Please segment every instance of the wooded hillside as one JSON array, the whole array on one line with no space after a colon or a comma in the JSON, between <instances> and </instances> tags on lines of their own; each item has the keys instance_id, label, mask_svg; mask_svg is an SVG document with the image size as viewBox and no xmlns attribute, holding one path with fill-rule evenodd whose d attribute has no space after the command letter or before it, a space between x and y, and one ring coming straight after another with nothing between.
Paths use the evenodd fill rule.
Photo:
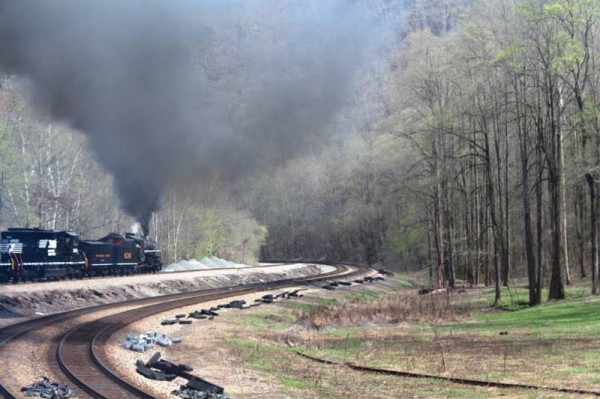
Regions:
<instances>
[{"instance_id":1,"label":"wooded hillside","mask_svg":"<svg viewBox=\"0 0 600 399\"><path fill-rule=\"evenodd\" d=\"M578 278L591 277L593 293L598 293L598 196L600 177L600 71L598 67L600 0L503 0L488 2L425 0L368 1L373 18L365 20L365 27L375 22L381 25L379 47L369 50L352 86L346 90L334 117L325 125L308 123L319 116L324 90L312 93L313 105L294 116L293 134L278 142L280 126L270 129L265 115L252 114L251 93L269 89L268 78L303 70L284 57L266 73L250 61L246 54L276 55L293 42L277 36L276 21L285 14L287 2L253 20L230 17L197 41L199 70L229 107L229 115L241 126L263 129L269 143L249 172L233 180L212 171L188 186L178 184L166 189L161 210L152 217L151 234L165 250L169 260L215 254L239 261L304 258L364 261L398 270L426 270L434 287L455 285L457 280L486 285L511 285L514 278L527 278L531 305L541 302L542 287L550 287L550 298L564 298L564 285ZM31 226L76 230L87 238L129 229L133 221L120 210L110 177L97 165L83 137L69 127L52 122L33 108L27 82L15 76L4 77L0 97L0 227ZM315 37L306 43L306 52L321 38ZM273 43L273 48L253 47L255 43ZM294 137L302 137L300 150L295 146ZM302 73L299 82L311 82Z\"/></svg>"},{"instance_id":2,"label":"wooded hillside","mask_svg":"<svg viewBox=\"0 0 600 399\"><path fill-rule=\"evenodd\" d=\"M403 268L410 264L429 270L433 286L454 285L457 279L498 286L511 284L512 277L528 277L531 303L540 303L541 288L550 286L550 298L564 298L564 286L574 279L592 275L593 292L597 292L598 148L598 15L600 4L596 1L552 1L530 0L489 2L457 12L458 23L418 25L410 30L386 80L386 114L369 133L353 139L316 159L304 160L286 170L286 177L271 181L270 193L279 193L262 218L271 233L266 250L293 256L306 251L346 258L359 258ZM444 11L459 10L458 5L445 2ZM427 10L437 9L435 3L429 1ZM281 214L273 223L273 208Z\"/></svg>"}]
</instances>

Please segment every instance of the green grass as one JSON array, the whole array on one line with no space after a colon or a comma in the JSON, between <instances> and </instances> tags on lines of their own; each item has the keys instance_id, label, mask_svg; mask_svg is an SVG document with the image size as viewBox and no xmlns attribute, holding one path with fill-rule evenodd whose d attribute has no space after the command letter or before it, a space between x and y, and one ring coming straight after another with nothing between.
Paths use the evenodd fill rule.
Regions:
<instances>
[{"instance_id":1,"label":"green grass","mask_svg":"<svg viewBox=\"0 0 600 399\"><path fill-rule=\"evenodd\" d=\"M234 336L229 336L224 338L224 341L234 347L241 349L245 354L245 361L252 367L258 370L270 373L273 373L277 371L277 367L269 353L276 352L278 349L278 345L273 343L269 343L251 339L246 339Z\"/></svg>"},{"instance_id":2,"label":"green grass","mask_svg":"<svg viewBox=\"0 0 600 399\"><path fill-rule=\"evenodd\" d=\"M303 378L290 375L289 371L285 368L290 364L288 358L297 356L291 353L291 349L275 343L265 342L254 339L243 338L236 336L227 336L223 340L233 347L238 348L243 355L244 362L252 368L273 375L283 387L301 390L319 390L319 386L313 382Z\"/></svg>"},{"instance_id":3,"label":"green grass","mask_svg":"<svg viewBox=\"0 0 600 399\"><path fill-rule=\"evenodd\" d=\"M513 311L523 309L528 307L528 291L526 288L516 287L501 287L501 299L499 305L501 309ZM474 307L479 306L483 308L489 307L494 303L495 293L495 288L485 288L480 295L474 298L469 298L468 303Z\"/></svg>"},{"instance_id":4,"label":"green grass","mask_svg":"<svg viewBox=\"0 0 600 399\"><path fill-rule=\"evenodd\" d=\"M515 311L528 308L529 294L528 289L521 285L509 287L501 287L501 297L499 307L504 310ZM473 306L479 305L483 307L490 306L493 304L495 296L495 288L485 288L481 295L474 298L470 298L466 301ZM565 292L567 300L590 297L590 289L579 286L577 287L568 287ZM542 290L542 302L546 304L548 295L548 289Z\"/></svg>"},{"instance_id":5,"label":"green grass","mask_svg":"<svg viewBox=\"0 0 600 399\"><path fill-rule=\"evenodd\" d=\"M337 337L345 337L357 335L365 331L365 327L361 326L342 326L340 327L336 327L325 329L324 333L330 336ZM379 328L377 327L372 327L371 329Z\"/></svg>"},{"instance_id":6,"label":"green grass","mask_svg":"<svg viewBox=\"0 0 600 399\"><path fill-rule=\"evenodd\" d=\"M329 354L336 356L342 357L349 356L355 356L359 354L362 349L362 344L359 338L353 337L347 337L342 340L332 341L328 341L324 344L323 348L323 352Z\"/></svg>"},{"instance_id":7,"label":"green grass","mask_svg":"<svg viewBox=\"0 0 600 399\"><path fill-rule=\"evenodd\" d=\"M262 328L267 328L267 323L265 319L265 315L261 314L242 314L231 320L236 324L249 325L255 327Z\"/></svg>"},{"instance_id":8,"label":"green grass","mask_svg":"<svg viewBox=\"0 0 600 399\"><path fill-rule=\"evenodd\" d=\"M381 298L386 296L385 292L381 291L366 289L360 289L362 290L350 291L346 291L342 293L342 300L354 300L367 301Z\"/></svg>"},{"instance_id":9,"label":"green grass","mask_svg":"<svg viewBox=\"0 0 600 399\"><path fill-rule=\"evenodd\" d=\"M302 380L285 378L281 378L280 381L282 385L287 387L299 389L317 389L318 387L317 385L311 382Z\"/></svg>"},{"instance_id":10,"label":"green grass","mask_svg":"<svg viewBox=\"0 0 600 399\"><path fill-rule=\"evenodd\" d=\"M277 344L260 341L253 339L248 339L242 338L235 336L229 336L224 338L226 342L232 345L247 349L251 349L257 352L262 352L272 350L279 348Z\"/></svg>"},{"instance_id":11,"label":"green grass","mask_svg":"<svg viewBox=\"0 0 600 399\"><path fill-rule=\"evenodd\" d=\"M459 316L460 323L441 320L395 324L373 324L333 325L316 331L306 324L296 324L298 312L317 312L321 309L341 306L350 301L359 307L372 301L380 301L384 307L388 298L403 298L412 292L392 289L388 291L359 287L327 293L328 298L285 302L264 312L260 309L249 314L239 314L232 318L243 333L224 339L250 367L269 374L296 396L303 392L321 398L337 398L348 397L363 385L379 392L380 397L389 397L394 388L427 397L468 398L492 398L502 396L525 398L571 398L576 396L562 393L510 389L502 390L468 387L436 380L392 379L386 380L396 388L373 385L377 378L380 384L387 378L342 371L300 360L291 352L298 350L304 353L339 361L348 361L383 368L395 368L431 374L445 373L461 377L596 389L600 384L600 347L596 350L596 340L600 340L600 297L591 297L586 287L568 287L566 301L551 301L532 308L527 306L528 292L522 286L502 289L502 309L491 308L494 296L494 288L451 294L450 299L455 307L468 305L467 317ZM283 342L282 330L301 346L289 349ZM409 281L401 276L393 276L399 287L409 286ZM346 394L335 392L334 386L341 388L353 386ZM441 368L440 346L444 347L445 367ZM293 339L299 330L304 333ZM508 335L498 335L506 330Z\"/></svg>"},{"instance_id":12,"label":"green grass","mask_svg":"<svg viewBox=\"0 0 600 399\"><path fill-rule=\"evenodd\" d=\"M255 327L259 329L272 331L285 329L291 324L295 323L298 320L291 309L278 307L276 311L265 312L262 308L258 313L244 313L238 314L233 318L231 318L231 322L241 325L247 325Z\"/></svg>"},{"instance_id":13,"label":"green grass","mask_svg":"<svg viewBox=\"0 0 600 399\"><path fill-rule=\"evenodd\" d=\"M578 299L548 302L540 306L522 309L517 311L486 313L475 314L476 323L464 323L450 324L446 326L454 329L477 330L484 332L503 330L513 330L517 332L524 332L535 333L540 336L548 337L579 336L588 335L600 331L600 298L592 297L581 297L573 296Z\"/></svg>"},{"instance_id":14,"label":"green grass","mask_svg":"<svg viewBox=\"0 0 600 399\"><path fill-rule=\"evenodd\" d=\"M492 398L497 396L486 392L477 391L471 388L453 387L447 390L444 397L449 398L468 398L475 399ZM432 396L439 397L442 386L436 388L438 389L428 391Z\"/></svg>"},{"instance_id":15,"label":"green grass","mask_svg":"<svg viewBox=\"0 0 600 399\"><path fill-rule=\"evenodd\" d=\"M386 278L396 283L399 287L408 288L413 287L415 286L413 282L412 282L404 276L399 275L395 274L395 275L391 277Z\"/></svg>"},{"instance_id":16,"label":"green grass","mask_svg":"<svg viewBox=\"0 0 600 399\"><path fill-rule=\"evenodd\" d=\"M314 309L318 307L338 306L343 303L343 298L324 298L320 299L317 299L311 302L297 301L289 301L285 302L285 306L287 309L299 311L304 312L309 312Z\"/></svg>"}]
</instances>

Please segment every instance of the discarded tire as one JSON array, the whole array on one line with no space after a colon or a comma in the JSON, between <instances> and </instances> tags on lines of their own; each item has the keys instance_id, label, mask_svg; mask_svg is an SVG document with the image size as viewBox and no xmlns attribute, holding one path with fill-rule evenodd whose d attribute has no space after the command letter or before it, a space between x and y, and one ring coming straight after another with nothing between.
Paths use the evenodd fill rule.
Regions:
<instances>
[{"instance_id":1,"label":"discarded tire","mask_svg":"<svg viewBox=\"0 0 600 399\"><path fill-rule=\"evenodd\" d=\"M197 376L189 373L194 369L186 364L175 364L160 358L161 356L160 352L156 352L147 363L143 363L140 359L136 363L136 371L147 378L160 381L164 380L171 381L177 377L185 378L189 381L185 386L181 386L179 391L173 391L173 394L182 398L223 399L228 399L223 395L224 389Z\"/></svg>"},{"instance_id":2,"label":"discarded tire","mask_svg":"<svg viewBox=\"0 0 600 399\"><path fill-rule=\"evenodd\" d=\"M75 394L66 384L53 382L45 377L40 381L20 389L28 397L38 397L56 399L67 399L75 397Z\"/></svg>"},{"instance_id":3,"label":"discarded tire","mask_svg":"<svg viewBox=\"0 0 600 399\"><path fill-rule=\"evenodd\" d=\"M144 352L153 348L157 344L161 346L170 346L175 342L166 335L155 332L147 332L149 333L139 335L132 333L128 334L125 342L123 344L123 348L138 352ZM181 343L181 337L177 337L177 343Z\"/></svg>"}]
</instances>

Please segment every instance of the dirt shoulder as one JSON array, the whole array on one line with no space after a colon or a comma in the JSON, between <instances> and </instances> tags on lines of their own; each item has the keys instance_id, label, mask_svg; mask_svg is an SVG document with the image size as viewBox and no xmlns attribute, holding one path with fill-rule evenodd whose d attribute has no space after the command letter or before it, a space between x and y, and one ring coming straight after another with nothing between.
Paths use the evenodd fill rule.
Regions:
<instances>
[{"instance_id":1,"label":"dirt shoulder","mask_svg":"<svg viewBox=\"0 0 600 399\"><path fill-rule=\"evenodd\" d=\"M331 267L306 264L291 264L272 267L259 267L240 269L205 270L181 273L161 273L121 277L99 278L84 280L62 281L9 285L0 285L0 326L11 324L26 317L59 312L79 308L134 299L212 288L216 288L288 278L298 277L330 271Z\"/></svg>"}]
</instances>

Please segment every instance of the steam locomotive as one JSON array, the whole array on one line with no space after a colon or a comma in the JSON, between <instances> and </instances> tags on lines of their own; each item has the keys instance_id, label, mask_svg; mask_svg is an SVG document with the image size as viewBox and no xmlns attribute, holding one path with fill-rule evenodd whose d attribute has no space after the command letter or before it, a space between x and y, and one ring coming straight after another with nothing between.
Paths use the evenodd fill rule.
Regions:
<instances>
[{"instance_id":1,"label":"steam locomotive","mask_svg":"<svg viewBox=\"0 0 600 399\"><path fill-rule=\"evenodd\" d=\"M46 279L80 278L90 276L127 275L137 273L158 272L162 267L161 252L154 243L132 233L118 234L112 233L98 240L80 240L76 233L67 231L20 228L10 228L0 234L0 282L36 281Z\"/></svg>"}]
</instances>

